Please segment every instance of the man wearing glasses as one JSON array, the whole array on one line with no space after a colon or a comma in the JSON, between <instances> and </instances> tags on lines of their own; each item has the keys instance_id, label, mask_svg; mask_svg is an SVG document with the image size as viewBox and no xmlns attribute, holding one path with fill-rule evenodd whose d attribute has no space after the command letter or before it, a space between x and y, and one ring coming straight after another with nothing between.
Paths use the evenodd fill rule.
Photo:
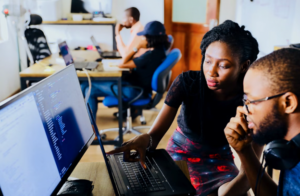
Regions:
<instances>
[{"instance_id":1,"label":"man wearing glasses","mask_svg":"<svg viewBox=\"0 0 300 196\"><path fill-rule=\"evenodd\" d=\"M244 79L244 107L238 107L236 116L232 118L225 128L225 134L229 143L236 151L245 169L246 174L253 191L258 195L262 196L287 195L300 195L300 133L300 100L298 95L300 95L300 50L288 48L274 52L258 60L251 65ZM258 157L255 154L250 144L252 140L256 143L262 145L272 142L280 143L280 146L284 146L282 155L288 155L292 153L295 155L286 161L284 158L276 157L279 162L288 163L291 159L296 163L281 170L279 185L277 186L270 176L261 169L261 164ZM268 164L273 161L266 159Z\"/></svg>"}]
</instances>

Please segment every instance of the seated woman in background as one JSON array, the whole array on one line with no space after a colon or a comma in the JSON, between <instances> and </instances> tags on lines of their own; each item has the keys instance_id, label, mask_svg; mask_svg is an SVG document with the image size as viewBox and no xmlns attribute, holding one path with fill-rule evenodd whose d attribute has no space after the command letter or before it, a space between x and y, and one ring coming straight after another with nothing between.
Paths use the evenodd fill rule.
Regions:
<instances>
[{"instance_id":1,"label":"seated woman in background","mask_svg":"<svg viewBox=\"0 0 300 196\"><path fill-rule=\"evenodd\" d=\"M151 83L153 74L166 57L165 51L169 46L168 38L165 32L165 29L163 24L157 21L153 21L146 24L144 31L138 33L137 36L144 36L145 40L142 42L132 51L125 57L122 59L122 63L117 67L122 68L127 68L131 69L131 73L122 79L122 83L126 85L126 84L140 87L144 89L144 95L148 96L152 91ZM114 96L110 86L117 83L116 82L104 81L98 81L96 82L92 82L92 86L90 96L88 101L93 113L95 119L98 106L97 97L108 96ZM124 96L130 100L136 97L140 92L139 90L129 87L122 87L122 92ZM85 96L87 95L89 86L87 82L85 82L80 85ZM148 48L144 53L139 55L135 58L133 58L136 53L140 48ZM114 92L118 93L117 84L114 87Z\"/></svg>"},{"instance_id":2,"label":"seated woman in background","mask_svg":"<svg viewBox=\"0 0 300 196\"><path fill-rule=\"evenodd\" d=\"M226 21L205 34L201 44L202 58L201 71L191 71L185 72L178 76L174 81L168 92L164 105L150 130L147 134L143 134L125 143L121 148L114 150L108 153L124 152L127 153L133 149L137 151L140 157L139 159L144 167L146 148L155 149L160 141L171 125L181 104L181 111L177 120L178 126L168 143L167 150L175 161L181 160L185 160L188 166L192 183L196 190L198 195L204 196L209 195L245 195L250 187L243 169L238 170L234 163L232 152L224 134L224 130L231 117L235 116L237 106L243 105L243 78L250 64L256 60L258 52L258 44L256 40L249 31L244 31L244 26L240 27L237 23L230 21ZM257 154L260 155L262 149L257 146ZM136 161L135 157L129 157L129 161Z\"/></svg>"}]
</instances>

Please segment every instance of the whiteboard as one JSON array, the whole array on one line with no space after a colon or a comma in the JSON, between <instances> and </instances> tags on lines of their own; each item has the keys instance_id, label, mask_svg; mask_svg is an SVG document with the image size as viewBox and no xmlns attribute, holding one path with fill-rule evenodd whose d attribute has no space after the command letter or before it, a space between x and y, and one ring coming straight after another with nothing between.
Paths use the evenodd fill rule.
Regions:
<instances>
[{"instance_id":1,"label":"whiteboard","mask_svg":"<svg viewBox=\"0 0 300 196\"><path fill-rule=\"evenodd\" d=\"M250 0L237 0L236 13L236 21L241 25L245 25L245 29L250 31L257 40L259 44L259 48L260 52L259 57L263 56L270 53L274 50L274 46L285 46L291 43L300 43L300 0L255 0L251 2Z\"/></svg>"}]
</instances>

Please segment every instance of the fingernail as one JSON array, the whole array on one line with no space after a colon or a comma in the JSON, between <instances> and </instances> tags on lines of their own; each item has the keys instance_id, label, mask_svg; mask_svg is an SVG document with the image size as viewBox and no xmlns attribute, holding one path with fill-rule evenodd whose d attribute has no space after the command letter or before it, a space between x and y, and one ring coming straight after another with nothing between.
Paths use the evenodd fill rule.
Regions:
<instances>
[{"instance_id":1,"label":"fingernail","mask_svg":"<svg viewBox=\"0 0 300 196\"><path fill-rule=\"evenodd\" d=\"M147 169L146 165L144 164L143 163L144 169Z\"/></svg>"}]
</instances>

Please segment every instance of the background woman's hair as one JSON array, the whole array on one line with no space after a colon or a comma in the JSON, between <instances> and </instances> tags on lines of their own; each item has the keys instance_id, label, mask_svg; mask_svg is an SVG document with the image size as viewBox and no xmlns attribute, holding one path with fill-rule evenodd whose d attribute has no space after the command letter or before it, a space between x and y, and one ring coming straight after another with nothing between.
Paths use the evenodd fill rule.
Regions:
<instances>
[{"instance_id":1,"label":"background woman's hair","mask_svg":"<svg viewBox=\"0 0 300 196\"><path fill-rule=\"evenodd\" d=\"M249 60L251 65L256 59L259 52L257 40L254 38L250 32L245 30L245 26L240 26L236 23L227 19L226 21L219 25L215 27L204 35L200 46L202 57L201 65L200 82L200 104L201 113L200 117L201 123L201 132L203 128L203 115L204 115L203 111L205 98L205 94L208 89L206 81L204 76L203 69L203 64L207 47L213 42L218 41L225 43L229 46L233 54L236 54L239 59L239 63L241 64ZM243 90L243 84L241 80L240 85ZM243 81L244 74L239 78ZM201 137L204 135L201 133Z\"/></svg>"},{"instance_id":2,"label":"background woman's hair","mask_svg":"<svg viewBox=\"0 0 300 196\"><path fill-rule=\"evenodd\" d=\"M148 48L153 48L164 47L166 51L169 48L170 44L168 40L168 36L167 35L163 35L153 36L147 35L145 36L148 44L147 45Z\"/></svg>"}]
</instances>

